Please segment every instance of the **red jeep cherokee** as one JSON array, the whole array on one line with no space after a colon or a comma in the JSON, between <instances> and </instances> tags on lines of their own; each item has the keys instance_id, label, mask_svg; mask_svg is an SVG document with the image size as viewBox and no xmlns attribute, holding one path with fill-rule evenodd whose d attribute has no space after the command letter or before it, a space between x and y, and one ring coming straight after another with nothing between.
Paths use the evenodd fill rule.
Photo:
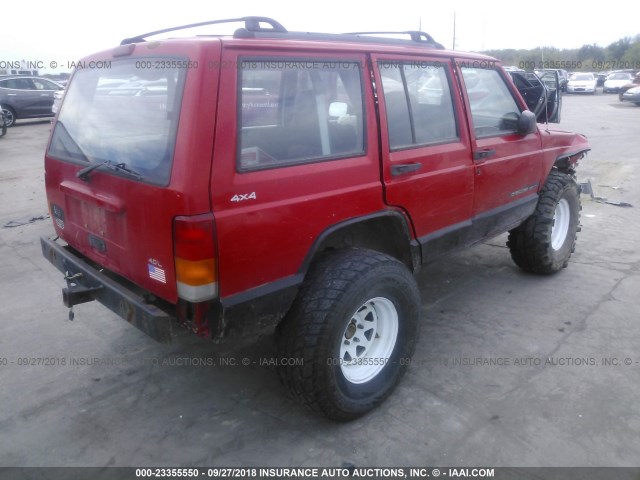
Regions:
<instances>
[{"instance_id":1,"label":"red jeep cherokee","mask_svg":"<svg viewBox=\"0 0 640 480\"><path fill-rule=\"evenodd\" d=\"M546 275L566 267L575 243L580 206L574 166L589 148L584 136L550 129L535 120L545 121L559 104L559 93L519 77L523 97L494 58L445 50L424 32L406 32L407 40L364 34L322 34L289 32L271 18L249 17L204 23L244 22L234 35L146 41L179 27L125 39L120 46L85 59L74 73L54 125L45 159L47 195L57 239L41 239L44 256L67 276L62 298L68 307L95 299L158 341L169 341L177 325L217 340L236 334L256 334L275 330L282 357L299 359L278 369L283 383L307 406L336 420L352 419L372 409L390 394L410 362L421 312L420 295L412 273L425 263L507 231L512 259L525 270Z\"/></svg>"}]
</instances>

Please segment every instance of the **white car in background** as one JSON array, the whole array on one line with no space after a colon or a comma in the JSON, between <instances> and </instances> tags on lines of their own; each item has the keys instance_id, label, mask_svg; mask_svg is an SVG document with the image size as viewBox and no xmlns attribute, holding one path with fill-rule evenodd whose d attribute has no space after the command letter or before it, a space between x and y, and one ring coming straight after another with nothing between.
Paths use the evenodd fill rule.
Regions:
<instances>
[{"instance_id":1,"label":"white car in background","mask_svg":"<svg viewBox=\"0 0 640 480\"><path fill-rule=\"evenodd\" d=\"M633 75L628 72L614 72L608 75L603 85L603 93L614 92L618 92L622 86L629 84L633 81Z\"/></svg>"},{"instance_id":2,"label":"white car in background","mask_svg":"<svg viewBox=\"0 0 640 480\"><path fill-rule=\"evenodd\" d=\"M593 73L573 73L569 78L566 88L566 93L588 93L595 94L597 81Z\"/></svg>"}]
</instances>

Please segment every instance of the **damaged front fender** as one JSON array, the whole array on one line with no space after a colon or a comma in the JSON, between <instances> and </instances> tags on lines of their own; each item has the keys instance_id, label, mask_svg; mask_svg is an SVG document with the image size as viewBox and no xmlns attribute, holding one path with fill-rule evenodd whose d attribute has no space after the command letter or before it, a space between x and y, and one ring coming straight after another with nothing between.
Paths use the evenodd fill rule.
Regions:
<instances>
[{"instance_id":1,"label":"damaged front fender","mask_svg":"<svg viewBox=\"0 0 640 480\"><path fill-rule=\"evenodd\" d=\"M553 167L570 174L575 174L575 170L579 162L591 148L586 136L581 134L545 128L541 130L541 137L544 162L543 172L546 177Z\"/></svg>"}]
</instances>

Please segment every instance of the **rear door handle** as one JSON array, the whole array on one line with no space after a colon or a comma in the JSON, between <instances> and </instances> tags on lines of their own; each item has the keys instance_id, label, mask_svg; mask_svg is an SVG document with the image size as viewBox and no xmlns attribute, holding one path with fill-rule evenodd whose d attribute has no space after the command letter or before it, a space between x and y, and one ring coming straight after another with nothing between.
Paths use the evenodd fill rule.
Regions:
<instances>
[{"instance_id":1,"label":"rear door handle","mask_svg":"<svg viewBox=\"0 0 640 480\"><path fill-rule=\"evenodd\" d=\"M488 149L486 150L481 150L474 152L474 156L473 157L477 164L487 160L490 157L496 154L496 150L494 149Z\"/></svg>"},{"instance_id":2,"label":"rear door handle","mask_svg":"<svg viewBox=\"0 0 640 480\"><path fill-rule=\"evenodd\" d=\"M393 165L391 168L391 172L392 176L397 176L417 171L422 168L423 164L418 162L417 163L413 163L398 165Z\"/></svg>"}]
</instances>

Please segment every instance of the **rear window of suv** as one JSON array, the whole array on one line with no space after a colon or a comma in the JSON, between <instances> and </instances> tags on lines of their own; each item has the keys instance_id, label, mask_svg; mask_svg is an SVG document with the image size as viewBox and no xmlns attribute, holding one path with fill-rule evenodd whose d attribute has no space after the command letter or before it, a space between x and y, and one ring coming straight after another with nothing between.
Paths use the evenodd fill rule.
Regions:
<instances>
[{"instance_id":1,"label":"rear window of suv","mask_svg":"<svg viewBox=\"0 0 640 480\"><path fill-rule=\"evenodd\" d=\"M156 58L149 62L136 58L111 63L111 68L81 70L76 72L66 94L51 140L48 154L56 158L90 164L107 162L116 165L121 165L138 174L135 178L147 182L166 185L169 181L186 69L176 68L153 68L159 64L175 64L180 62L158 62ZM123 172L123 169L117 169L113 172ZM139 68L142 64L150 68Z\"/></svg>"}]
</instances>

